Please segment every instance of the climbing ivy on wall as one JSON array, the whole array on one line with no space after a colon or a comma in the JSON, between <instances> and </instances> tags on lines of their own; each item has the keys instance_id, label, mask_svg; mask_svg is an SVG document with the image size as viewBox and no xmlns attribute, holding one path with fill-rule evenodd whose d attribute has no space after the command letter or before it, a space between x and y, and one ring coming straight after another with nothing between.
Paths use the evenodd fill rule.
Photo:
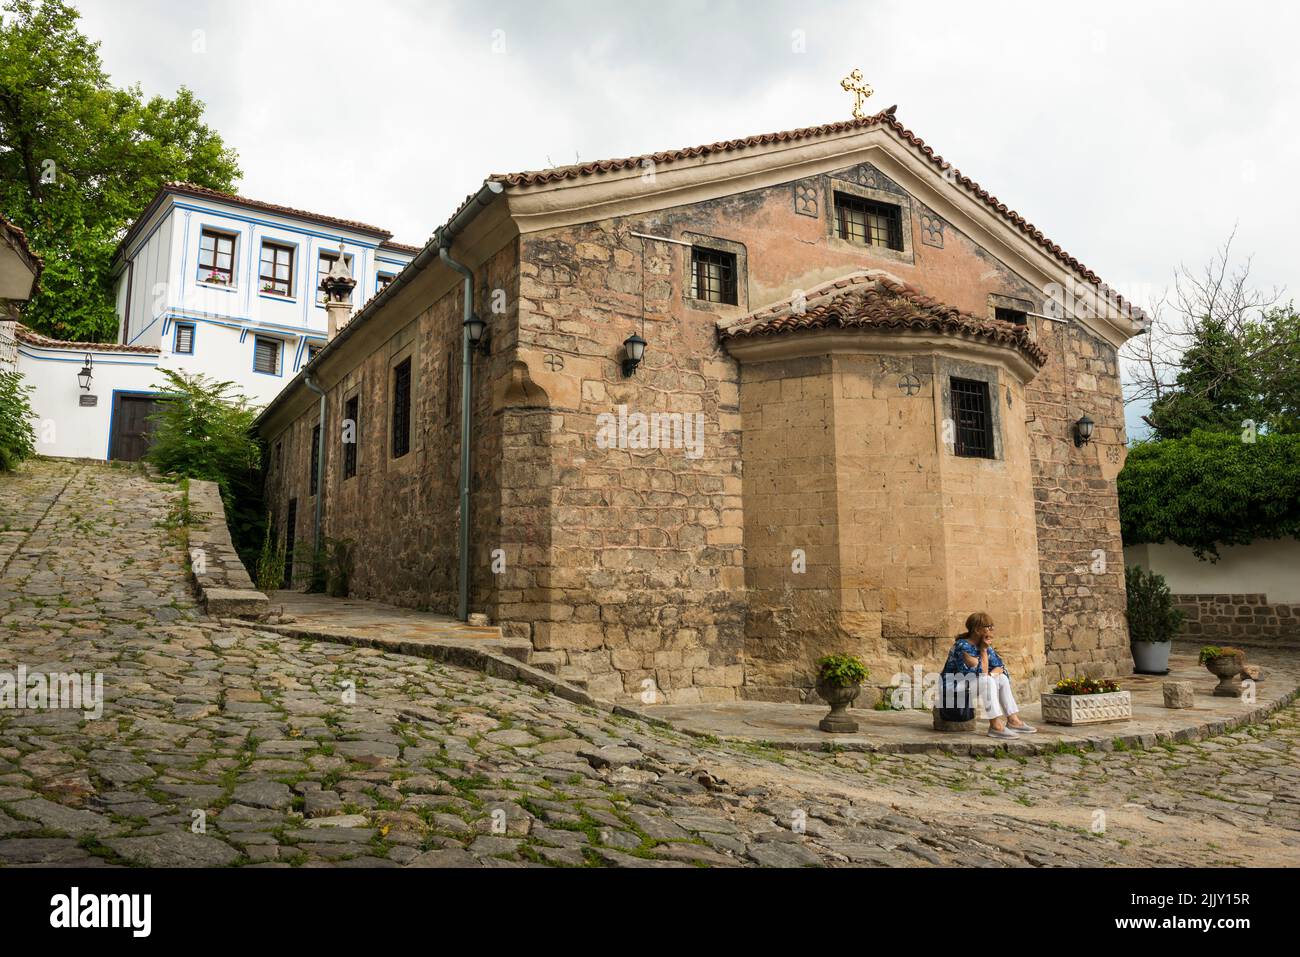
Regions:
<instances>
[{"instance_id":1,"label":"climbing ivy on wall","mask_svg":"<svg viewBox=\"0 0 1300 957\"><path fill-rule=\"evenodd\" d=\"M1250 442L1248 434L1195 431L1184 438L1145 442L1133 446L1118 479L1123 541L1127 545L1168 541L1191 548L1198 557L1218 560L1217 545L1246 545L1258 538L1275 538L1300 535L1300 434L1259 434Z\"/></svg>"}]
</instances>

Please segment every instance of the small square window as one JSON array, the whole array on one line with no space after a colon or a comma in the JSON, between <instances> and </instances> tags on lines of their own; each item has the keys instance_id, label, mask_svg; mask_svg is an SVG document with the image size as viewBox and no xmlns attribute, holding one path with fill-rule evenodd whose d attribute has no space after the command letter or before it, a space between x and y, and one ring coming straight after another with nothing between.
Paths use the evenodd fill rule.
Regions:
<instances>
[{"instance_id":1,"label":"small square window","mask_svg":"<svg viewBox=\"0 0 1300 957\"><path fill-rule=\"evenodd\" d=\"M208 229L202 229L200 236L198 267L198 280L219 285L233 285L233 273L235 261L236 235Z\"/></svg>"},{"instance_id":2,"label":"small square window","mask_svg":"<svg viewBox=\"0 0 1300 957\"><path fill-rule=\"evenodd\" d=\"M902 222L901 207L836 192L834 196L837 234L841 239L869 246L880 246L899 251L903 250Z\"/></svg>"},{"instance_id":3,"label":"small square window","mask_svg":"<svg viewBox=\"0 0 1300 957\"><path fill-rule=\"evenodd\" d=\"M376 292L381 291L387 287L395 278L395 273L379 272L377 275L377 287Z\"/></svg>"},{"instance_id":4,"label":"small square window","mask_svg":"<svg viewBox=\"0 0 1300 957\"><path fill-rule=\"evenodd\" d=\"M323 305L327 300L322 284L339 256L339 252L321 251L318 256L318 264L316 284L316 302ZM353 268L353 258L351 254L345 254L345 263L350 273ZM352 293L349 293L349 301L352 301Z\"/></svg>"},{"instance_id":5,"label":"small square window","mask_svg":"<svg viewBox=\"0 0 1300 957\"><path fill-rule=\"evenodd\" d=\"M254 372L273 375L279 375L280 363L281 344L279 340L258 336L255 338L254 353Z\"/></svg>"},{"instance_id":6,"label":"small square window","mask_svg":"<svg viewBox=\"0 0 1300 957\"><path fill-rule=\"evenodd\" d=\"M194 351L194 344L195 326L191 323L178 323L175 328L173 347L173 353L192 355Z\"/></svg>"},{"instance_id":7,"label":"small square window","mask_svg":"<svg viewBox=\"0 0 1300 957\"><path fill-rule=\"evenodd\" d=\"M309 362L314 359L316 355L322 351L323 346L317 345L308 345L306 350L307 356L307 361Z\"/></svg>"},{"instance_id":8,"label":"small square window","mask_svg":"<svg viewBox=\"0 0 1300 957\"><path fill-rule=\"evenodd\" d=\"M262 247L259 280L260 292L288 297L292 295L293 283L293 270L294 248L264 240Z\"/></svg>"},{"instance_id":9,"label":"small square window","mask_svg":"<svg viewBox=\"0 0 1300 957\"><path fill-rule=\"evenodd\" d=\"M698 246L692 247L690 298L710 302L735 305L737 301L737 260L735 254Z\"/></svg>"},{"instance_id":10,"label":"small square window","mask_svg":"<svg viewBox=\"0 0 1300 957\"><path fill-rule=\"evenodd\" d=\"M953 377L950 381L951 410L956 428L954 451L957 456L968 457L994 458L994 447L991 410L989 406L989 387L987 382Z\"/></svg>"},{"instance_id":11,"label":"small square window","mask_svg":"<svg viewBox=\"0 0 1300 957\"><path fill-rule=\"evenodd\" d=\"M1018 325L1026 325L1027 321L1027 314L1023 311L998 306L995 310L995 318L999 321L1007 322Z\"/></svg>"},{"instance_id":12,"label":"small square window","mask_svg":"<svg viewBox=\"0 0 1300 957\"><path fill-rule=\"evenodd\" d=\"M393 369L392 412L392 458L396 459L404 456L410 451L411 429L411 359L407 357Z\"/></svg>"}]
</instances>

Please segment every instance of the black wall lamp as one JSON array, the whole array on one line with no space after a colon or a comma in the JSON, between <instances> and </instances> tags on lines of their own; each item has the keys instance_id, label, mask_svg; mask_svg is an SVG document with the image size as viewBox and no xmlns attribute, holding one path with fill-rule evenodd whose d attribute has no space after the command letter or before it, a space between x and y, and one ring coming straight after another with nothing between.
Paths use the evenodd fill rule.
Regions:
<instances>
[{"instance_id":1,"label":"black wall lamp","mask_svg":"<svg viewBox=\"0 0 1300 957\"><path fill-rule=\"evenodd\" d=\"M485 337L486 324L477 313L473 313L470 317L464 321L463 325L467 332L469 342L472 349L486 353L488 346L488 341Z\"/></svg>"},{"instance_id":2,"label":"black wall lamp","mask_svg":"<svg viewBox=\"0 0 1300 957\"><path fill-rule=\"evenodd\" d=\"M636 369L642 360L647 342L640 335L633 333L624 342L625 358L622 365L623 373L625 377L633 375Z\"/></svg>"},{"instance_id":3,"label":"black wall lamp","mask_svg":"<svg viewBox=\"0 0 1300 957\"><path fill-rule=\"evenodd\" d=\"M89 391L93 374L93 359L90 354L86 354L83 367L80 371L77 376L79 384L82 390Z\"/></svg>"},{"instance_id":4,"label":"black wall lamp","mask_svg":"<svg viewBox=\"0 0 1300 957\"><path fill-rule=\"evenodd\" d=\"M1092 419L1085 414L1074 425L1074 443L1078 448L1088 444L1092 436L1094 429L1094 423Z\"/></svg>"}]
</instances>

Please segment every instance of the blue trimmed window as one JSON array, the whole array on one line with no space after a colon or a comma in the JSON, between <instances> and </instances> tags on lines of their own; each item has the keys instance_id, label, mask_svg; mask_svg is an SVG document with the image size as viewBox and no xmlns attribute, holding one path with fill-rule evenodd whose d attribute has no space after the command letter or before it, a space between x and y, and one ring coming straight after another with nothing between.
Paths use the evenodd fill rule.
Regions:
<instances>
[{"instance_id":1,"label":"blue trimmed window","mask_svg":"<svg viewBox=\"0 0 1300 957\"><path fill-rule=\"evenodd\" d=\"M195 325L191 323L177 323L174 330L173 352L177 354L194 355Z\"/></svg>"},{"instance_id":2,"label":"blue trimmed window","mask_svg":"<svg viewBox=\"0 0 1300 957\"><path fill-rule=\"evenodd\" d=\"M253 368L255 372L272 375L280 375L280 364L281 344L279 340L258 336L255 339Z\"/></svg>"}]
</instances>

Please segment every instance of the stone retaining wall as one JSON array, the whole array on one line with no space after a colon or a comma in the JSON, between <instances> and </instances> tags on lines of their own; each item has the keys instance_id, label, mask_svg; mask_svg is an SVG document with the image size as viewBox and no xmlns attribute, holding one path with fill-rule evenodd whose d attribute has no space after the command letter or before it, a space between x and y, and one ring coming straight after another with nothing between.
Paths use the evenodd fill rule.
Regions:
<instances>
[{"instance_id":1,"label":"stone retaining wall","mask_svg":"<svg viewBox=\"0 0 1300 957\"><path fill-rule=\"evenodd\" d=\"M1300 642L1300 604L1270 603L1264 593L1249 594L1174 594L1175 605L1187 616L1180 635L1207 642L1276 641Z\"/></svg>"},{"instance_id":2,"label":"stone retaining wall","mask_svg":"<svg viewBox=\"0 0 1300 957\"><path fill-rule=\"evenodd\" d=\"M238 617L256 617L268 612L268 598L256 589L231 541L219 488L213 481L189 480L189 499L191 510L198 514L199 520L189 531L188 536L192 578L209 614Z\"/></svg>"}]
</instances>

